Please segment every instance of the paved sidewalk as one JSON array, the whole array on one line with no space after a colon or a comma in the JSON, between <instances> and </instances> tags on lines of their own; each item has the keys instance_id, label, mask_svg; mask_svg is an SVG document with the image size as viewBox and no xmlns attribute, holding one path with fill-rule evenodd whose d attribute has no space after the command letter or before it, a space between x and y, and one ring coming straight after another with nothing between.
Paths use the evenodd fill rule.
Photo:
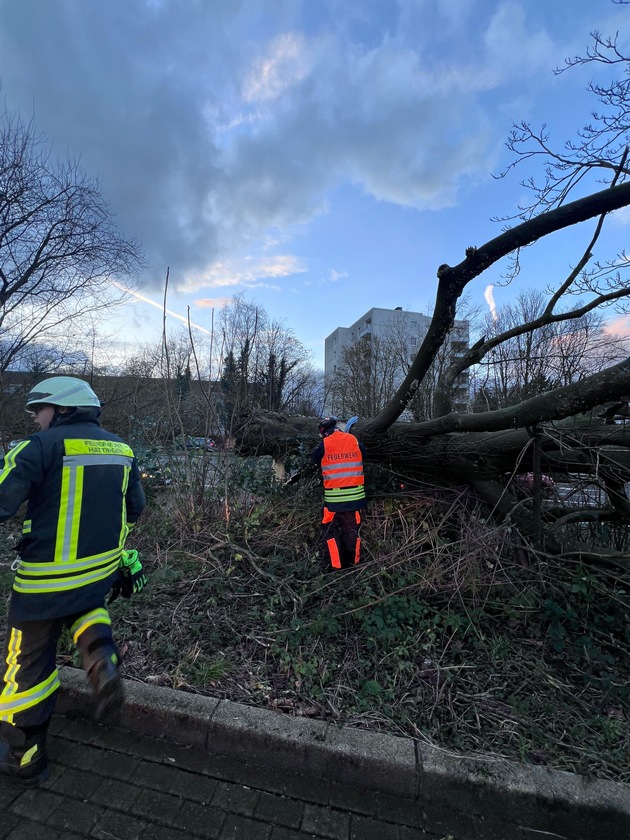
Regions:
<instances>
[{"instance_id":1,"label":"paved sidewalk","mask_svg":"<svg viewBox=\"0 0 630 840\"><path fill-rule=\"evenodd\" d=\"M0 785L0 839L5 840L77 840L81 838L112 840L270 840L432 840L448 837L457 840L475 837L471 819L464 835L449 834L450 815L445 814L443 824L436 813L429 821L418 804L282 771L261 768L250 762L210 754L198 748L187 748L84 721L54 717L50 738L51 778L38 789L23 790L7 783Z\"/></svg>"},{"instance_id":2,"label":"paved sidewalk","mask_svg":"<svg viewBox=\"0 0 630 840\"><path fill-rule=\"evenodd\" d=\"M126 700L117 727L99 726L91 721L92 700L84 672L63 667L60 694L50 740L52 776L41 788L25 792L0 782L0 840L76 840L89 837L105 840L332 840L628 840L630 836L630 786L487 756L461 756L414 739L339 727L331 723L293 717L224 700L125 681Z\"/></svg>"}]
</instances>

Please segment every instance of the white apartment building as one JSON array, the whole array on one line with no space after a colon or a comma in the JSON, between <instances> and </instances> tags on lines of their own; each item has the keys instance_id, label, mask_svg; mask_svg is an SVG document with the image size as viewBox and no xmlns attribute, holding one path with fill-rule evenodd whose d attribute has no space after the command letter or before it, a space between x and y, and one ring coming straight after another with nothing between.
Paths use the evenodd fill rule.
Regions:
<instances>
[{"instance_id":1,"label":"white apartment building","mask_svg":"<svg viewBox=\"0 0 630 840\"><path fill-rule=\"evenodd\" d=\"M349 327L338 327L325 340L325 351L324 368L325 378L329 383L343 363L345 349L362 340L378 338L383 339L394 332L405 342L409 361L414 358L426 334L431 321L430 317L422 313L403 310L401 306L394 309L372 308ZM449 356L461 356L469 347L469 321L456 321L449 339ZM458 378L456 385L463 401L467 398L468 376L466 372ZM401 370L400 380L404 377Z\"/></svg>"}]
</instances>

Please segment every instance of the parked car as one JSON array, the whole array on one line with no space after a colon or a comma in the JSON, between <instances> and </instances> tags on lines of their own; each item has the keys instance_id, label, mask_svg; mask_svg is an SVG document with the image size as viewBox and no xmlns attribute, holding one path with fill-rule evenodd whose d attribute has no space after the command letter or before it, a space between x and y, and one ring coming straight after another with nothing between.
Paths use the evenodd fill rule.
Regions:
<instances>
[{"instance_id":1,"label":"parked car","mask_svg":"<svg viewBox=\"0 0 630 840\"><path fill-rule=\"evenodd\" d=\"M187 450L203 449L206 451L210 451L216 448L216 443L212 438L196 437L186 437L185 446ZM176 448L181 449L183 448L181 441L177 441Z\"/></svg>"}]
</instances>

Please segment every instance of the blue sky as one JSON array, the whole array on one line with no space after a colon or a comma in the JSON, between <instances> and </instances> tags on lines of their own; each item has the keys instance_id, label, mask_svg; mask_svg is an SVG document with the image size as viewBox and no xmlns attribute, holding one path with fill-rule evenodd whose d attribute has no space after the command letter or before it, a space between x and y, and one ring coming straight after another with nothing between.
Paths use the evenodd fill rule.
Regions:
<instances>
[{"instance_id":1,"label":"blue sky","mask_svg":"<svg viewBox=\"0 0 630 840\"><path fill-rule=\"evenodd\" d=\"M135 342L159 337L164 276L170 267L169 309L209 329L212 311L238 292L263 305L270 315L287 323L322 364L324 337L338 326L348 325L373 306L430 311L438 265L459 263L468 245L479 245L501 232L493 217L511 214L525 193L518 181L529 173L525 169L500 182L491 177L511 160L504 143L514 121L546 122L552 137L561 142L587 121L596 103L584 91L596 69L579 67L557 76L552 72L569 55L584 54L593 30L619 35L626 47L630 9L605 0L238 0L0 0L0 93L7 108L32 117L60 154L79 155L86 172L101 176L104 193L123 231L142 240L149 263L139 293L157 305L137 299L112 326L129 351ZM579 228L527 251L518 283L493 291L499 305L524 287L544 286L564 276L581 255L591 229ZM626 246L628 213L611 218L599 257L612 257ZM471 300L482 303L485 286L500 279L501 265L470 285Z\"/></svg>"}]
</instances>

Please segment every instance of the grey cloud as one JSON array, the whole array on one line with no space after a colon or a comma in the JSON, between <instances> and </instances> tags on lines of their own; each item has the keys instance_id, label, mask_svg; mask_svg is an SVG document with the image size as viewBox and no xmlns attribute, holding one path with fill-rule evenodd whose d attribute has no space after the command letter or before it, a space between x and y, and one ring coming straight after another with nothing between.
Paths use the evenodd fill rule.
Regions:
<instances>
[{"instance_id":1,"label":"grey cloud","mask_svg":"<svg viewBox=\"0 0 630 840\"><path fill-rule=\"evenodd\" d=\"M229 0L176 0L84 2L73 0L0 0L0 74L3 96L9 108L19 107L27 118L33 109L37 126L55 140L56 151L78 153L87 172L102 175L104 191L125 233L142 239L153 270L148 282L160 286L168 264L174 281L240 249L273 226L286 230L325 209L327 191L348 180L380 199L417 207L438 208L455 202L461 180L489 170L498 142L481 99L488 83L484 78L483 56L468 56L469 66L478 70L478 79L445 65L438 48L449 35L447 18L429 19L433 3L360 3L361 14L350 15L351 2L321 4L315 16L308 0L280 0L273 4ZM307 17L311 26L293 57L280 64L268 97L248 101L243 95L252 72L263 67L276 37L291 37Z\"/></svg>"}]
</instances>

